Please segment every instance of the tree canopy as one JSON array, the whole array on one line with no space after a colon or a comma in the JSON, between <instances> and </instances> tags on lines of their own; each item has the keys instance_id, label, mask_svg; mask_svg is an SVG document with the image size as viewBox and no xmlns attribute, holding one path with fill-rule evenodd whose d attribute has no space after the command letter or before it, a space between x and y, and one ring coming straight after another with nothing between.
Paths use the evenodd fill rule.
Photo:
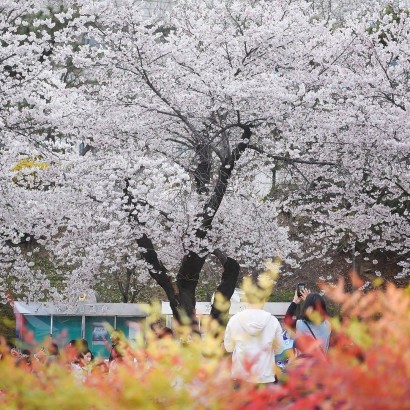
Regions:
<instances>
[{"instance_id":1,"label":"tree canopy","mask_svg":"<svg viewBox=\"0 0 410 410\"><path fill-rule=\"evenodd\" d=\"M409 248L409 123L407 119L409 88L409 16L406 12L384 13L381 5L377 30L368 30L373 14L350 13L341 24L318 18L310 4L299 1L264 1L176 2L170 13L146 17L139 2L67 2L64 8L44 9L39 2L7 1L1 14L0 80L1 232L2 294L23 293L38 297L74 297L80 290L93 286L103 270L115 276L119 270L130 272L143 284L151 276L165 291L178 318L181 308L191 317L195 307L195 293L205 261L211 257L220 262L221 283L218 289L228 300L234 291L240 267L257 268L266 259L279 256L292 267L303 258L299 241L305 239L311 248L305 257L321 257L330 249L341 246L353 253L387 249L405 258ZM61 280L57 289L42 270L21 252L21 241L34 241L34 252L46 248ZM299 238L289 236L289 224L300 230ZM391 40L380 42L380 31ZM403 263L403 276L408 273L409 264Z\"/></svg>"}]
</instances>

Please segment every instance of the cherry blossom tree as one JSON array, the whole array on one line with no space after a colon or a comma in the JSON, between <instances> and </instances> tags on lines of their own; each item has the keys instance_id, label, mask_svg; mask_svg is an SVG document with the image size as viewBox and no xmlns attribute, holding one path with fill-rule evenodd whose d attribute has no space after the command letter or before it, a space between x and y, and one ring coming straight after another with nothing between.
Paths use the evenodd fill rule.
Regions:
<instances>
[{"instance_id":1,"label":"cherry blossom tree","mask_svg":"<svg viewBox=\"0 0 410 410\"><path fill-rule=\"evenodd\" d=\"M178 2L168 20L142 20L140 4L128 3L121 7L106 5L88 36L96 43L92 66L87 59L89 49L83 49L84 55L73 62L80 67L86 60L86 74L94 79L80 88L93 108L67 124L67 134L75 126L92 151L84 157L83 166L95 167L100 162L98 181L112 181L111 202L121 206L122 217L133 229L142 259L148 264L148 272L164 288L176 315L181 307L191 316L195 306L195 291L205 259L212 254L219 259L223 268L222 280L218 290L229 299L235 287L239 272L239 264L254 265L266 258L278 255L285 259L298 248L287 240L287 228L277 225L278 203L274 200L264 201L256 195L255 179L260 170L261 153L271 162L286 161L290 154L285 146L289 143L280 136L294 105L302 98L300 84L302 77L307 84L317 85L319 69L311 66L312 53L323 59L322 51L330 37L330 29L320 22L311 24L308 4L257 2L250 4L238 2L193 5L189 2ZM326 161L294 156L291 161L326 165ZM103 177L105 167L109 174Z\"/></svg>"},{"instance_id":2,"label":"cherry blossom tree","mask_svg":"<svg viewBox=\"0 0 410 410\"><path fill-rule=\"evenodd\" d=\"M0 188L0 267L1 273L0 292L3 300L10 294L32 298L46 298L58 295L50 282L50 273L38 268L33 260L44 242L59 230L59 226L51 226L52 215L59 210L50 206L55 197L50 195L59 177L56 171L61 171L58 162L69 145L58 131L59 118L63 113L58 106L58 101L53 97L63 94L68 85L67 74L72 71L66 63L74 44L68 41L76 37L76 27L69 27L68 21L74 22L76 9L65 8L59 5L51 8L46 1L28 1L10 0L1 3L0 24L1 39L0 48ZM78 26L83 26L86 21L83 17ZM63 35L68 31L70 36Z\"/></svg>"},{"instance_id":3,"label":"cherry blossom tree","mask_svg":"<svg viewBox=\"0 0 410 410\"><path fill-rule=\"evenodd\" d=\"M341 30L346 38L336 66L323 68L322 78L329 82L330 92L325 97L314 90L306 90L306 94L311 96L314 107L307 119L316 129L312 134L304 131L303 146L315 155L321 151L332 164L325 169L313 166L301 167L298 189L289 194L287 204L293 214L303 216L302 224L309 220L307 232L310 241L328 245L314 252L315 257L322 255L330 248L341 248L349 252L352 259L362 255L367 260L375 251L391 252L400 258L403 269L401 276L408 274L409 226L409 131L408 127L409 63L407 58L409 39L409 14L406 10L382 9L380 13L350 20Z\"/></svg>"},{"instance_id":4,"label":"cherry blossom tree","mask_svg":"<svg viewBox=\"0 0 410 410\"><path fill-rule=\"evenodd\" d=\"M406 132L394 137L400 144L386 144L386 131L397 116L386 118L386 102L402 118L403 107L389 100L384 89L371 94L370 90L387 82L385 70L397 70L397 44L407 46L406 13L399 21L384 19L382 5L378 16L360 11L337 29L327 20L311 21L313 11L306 3L258 2L250 4L239 2L193 4L179 1L168 21L142 20L140 3L126 4L124 8L106 8L90 35L104 50L88 73L96 79L97 87L87 87L84 94L92 97L100 133L87 142L98 150L103 138L102 129L121 134L115 141L142 156L158 161L155 171L148 165L126 172L120 177L121 187L134 230L144 233L137 241L143 258L153 268L150 273L164 288L175 310L181 305L189 312L193 312L195 290L206 255L214 253L224 265L228 263L235 269L224 274L221 290L229 299L238 273L237 261L253 266L257 260L277 254L285 256L294 250L278 226L267 226L267 219L275 221L280 208L301 219L308 230L310 242L318 241L322 248L312 256L320 255L333 246L352 248L354 253L382 249L403 253L408 249L408 196ZM283 202L255 200L254 182L261 170L279 166L291 175L291 190ZM157 172L160 165L181 175L171 185L178 192L179 216L177 202L160 188L160 181L171 179L168 171ZM157 175L150 184L158 189L148 200L140 173L145 183ZM407 91L406 66L395 82ZM371 23L381 18L386 26L372 32ZM380 32L389 33L395 40L387 43L380 41ZM172 249L166 246L163 231L166 225ZM169 278L177 270L177 293ZM377 63L378 53L385 56L384 63ZM107 141L100 151L107 155ZM138 150L129 139L138 140ZM229 232L229 240L220 240ZM128 164L138 162L129 157Z\"/></svg>"},{"instance_id":5,"label":"cherry blossom tree","mask_svg":"<svg viewBox=\"0 0 410 410\"><path fill-rule=\"evenodd\" d=\"M29 2L6 1L1 3L0 24L1 39L0 54L0 135L1 174L0 185L1 189L0 202L0 269L2 273L2 279L0 289L3 295L7 293L7 289L15 280L17 271L22 279L20 283L28 282L28 278L36 276L25 259L21 256L21 249L16 245L30 237L24 234L32 229L24 231L16 208L13 187L10 183L12 178L11 167L12 162L17 154L25 151L30 142L34 129L33 124L39 113L33 108L39 100L39 91L43 88L43 81L48 75L50 68L46 58L50 45L44 37L35 35L27 29L30 23L28 16L39 11L39 7ZM25 289L30 296L30 289L37 293L38 289L30 288ZM39 125L43 120L39 119ZM26 178L30 178L28 172Z\"/></svg>"},{"instance_id":6,"label":"cherry blossom tree","mask_svg":"<svg viewBox=\"0 0 410 410\"><path fill-rule=\"evenodd\" d=\"M61 10L54 16L66 23L54 33L53 52L43 55L50 41L45 31L30 45L17 39L11 49L20 51L35 68L19 63L28 73L25 82L6 76L2 83L11 90L2 101L2 120L8 132L2 135L2 188L5 193L2 235L4 245L14 234L17 244L24 235L31 235L48 253L64 282L66 297L74 297L82 289L94 286L102 270L112 275L115 282L122 271L129 276L127 294L151 277L163 288L178 319L182 312L194 316L196 288L203 278L203 268L207 260L218 261L222 273L218 289L228 300L234 291L241 267L257 269L264 259L279 256L292 267L303 257L297 242L289 239L288 225L298 228L298 236L312 248L307 257L323 257L329 249L340 247L355 253L386 249L404 257L408 251L409 152L407 111L408 99L408 16L405 12L369 14L369 10L346 15L342 23L319 18L310 3L289 1L252 1L194 2L182 0L175 4L170 15L160 14L147 18L140 2L83 2ZM22 256L19 268L9 267L16 277L27 281L32 269ZM3 246L4 263L16 262L17 247ZM22 157L32 159L32 166L15 170ZM3 21L4 29L15 36L11 22ZM213 307L212 315L219 317L218 305Z\"/></svg>"}]
</instances>

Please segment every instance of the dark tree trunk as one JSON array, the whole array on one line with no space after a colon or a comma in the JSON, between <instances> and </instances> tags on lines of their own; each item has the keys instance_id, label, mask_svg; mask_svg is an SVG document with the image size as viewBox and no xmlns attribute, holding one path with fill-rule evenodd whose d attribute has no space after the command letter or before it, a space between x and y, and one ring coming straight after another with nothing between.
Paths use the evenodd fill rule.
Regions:
<instances>
[{"instance_id":1,"label":"dark tree trunk","mask_svg":"<svg viewBox=\"0 0 410 410\"><path fill-rule=\"evenodd\" d=\"M206 259L205 257L200 257L197 253L190 251L183 259L177 277L177 286L181 305L189 319L196 321L195 315L196 293L196 288L199 280L199 276Z\"/></svg>"},{"instance_id":2,"label":"dark tree trunk","mask_svg":"<svg viewBox=\"0 0 410 410\"><path fill-rule=\"evenodd\" d=\"M248 146L252 132L249 126L245 126L243 130L242 140L232 152L228 159L222 163L219 169L218 178L213 192L203 209L203 213L197 217L202 219L200 228L196 229L195 236L200 239L205 238L209 229L211 228L214 217L219 208L225 194L229 179L236 163ZM184 310L189 318L195 318L196 288L199 280L199 276L205 261L206 257L200 257L196 252L190 251L183 260L177 276L177 282L181 304ZM229 257L229 267L222 279L224 283L223 289L226 289L226 294L228 295L232 286L227 285L232 282L227 278L233 278L235 275L235 269L231 269L235 261ZM232 290L231 297L236 285L237 275ZM239 276L239 264L237 270Z\"/></svg>"},{"instance_id":3,"label":"dark tree trunk","mask_svg":"<svg viewBox=\"0 0 410 410\"><path fill-rule=\"evenodd\" d=\"M176 289L167 270L159 259L151 239L144 233L137 241L142 258L153 268L148 269L151 276L164 290L169 300L175 318L181 322L182 315L186 315L195 325L196 321L195 313L196 295L196 289L201 271L207 256L200 256L192 250L184 257L177 275ZM212 226L213 219L225 195L228 183L235 165L248 146L252 134L250 125L237 125L243 129L242 140L222 164L219 169L218 176L214 189L209 199L205 204L202 214L198 215L201 225L195 232L195 236L200 239L205 238L208 231ZM234 291L239 273L239 265L233 258L227 258L223 265L224 269L218 290L229 300ZM211 164L209 150L201 151L200 161L194 175L199 193L207 193L206 187L210 179ZM126 185L124 189L124 194L127 199L127 207L130 219L133 219L142 225L138 220L138 215L132 214L135 208L133 204L133 197L129 190L129 180L126 180ZM218 318L221 313L213 306L213 316Z\"/></svg>"},{"instance_id":4,"label":"dark tree trunk","mask_svg":"<svg viewBox=\"0 0 410 410\"><path fill-rule=\"evenodd\" d=\"M228 257L218 250L217 249L214 253L218 258L222 264L224 269L222 274L221 281L216 291L218 294L218 292L229 302L235 290L240 272L240 266L238 262L232 258ZM216 306L214 300L211 310L211 316L222 324L226 324L227 319L229 311L230 303L228 305L228 310L222 311Z\"/></svg>"}]
</instances>

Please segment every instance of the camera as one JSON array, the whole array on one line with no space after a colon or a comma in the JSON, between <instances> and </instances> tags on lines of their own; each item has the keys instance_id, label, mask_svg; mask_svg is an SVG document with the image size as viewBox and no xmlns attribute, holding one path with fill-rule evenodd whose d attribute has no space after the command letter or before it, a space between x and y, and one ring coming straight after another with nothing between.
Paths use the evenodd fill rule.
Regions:
<instances>
[{"instance_id":1,"label":"camera","mask_svg":"<svg viewBox=\"0 0 410 410\"><path fill-rule=\"evenodd\" d=\"M298 283L297 286L297 296L300 297L302 296L302 292L305 288L305 283Z\"/></svg>"}]
</instances>

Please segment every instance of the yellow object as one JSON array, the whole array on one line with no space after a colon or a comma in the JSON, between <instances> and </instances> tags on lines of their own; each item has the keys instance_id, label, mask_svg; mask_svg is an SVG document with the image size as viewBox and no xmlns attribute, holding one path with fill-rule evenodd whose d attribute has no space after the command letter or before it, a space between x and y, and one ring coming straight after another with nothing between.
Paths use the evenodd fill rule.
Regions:
<instances>
[{"instance_id":1,"label":"yellow object","mask_svg":"<svg viewBox=\"0 0 410 410\"><path fill-rule=\"evenodd\" d=\"M43 158L40 156L33 157L35 158L26 157L18 161L11 170L11 171L16 172L26 169L35 168L42 170L48 168L48 164L45 162L40 160Z\"/></svg>"}]
</instances>

